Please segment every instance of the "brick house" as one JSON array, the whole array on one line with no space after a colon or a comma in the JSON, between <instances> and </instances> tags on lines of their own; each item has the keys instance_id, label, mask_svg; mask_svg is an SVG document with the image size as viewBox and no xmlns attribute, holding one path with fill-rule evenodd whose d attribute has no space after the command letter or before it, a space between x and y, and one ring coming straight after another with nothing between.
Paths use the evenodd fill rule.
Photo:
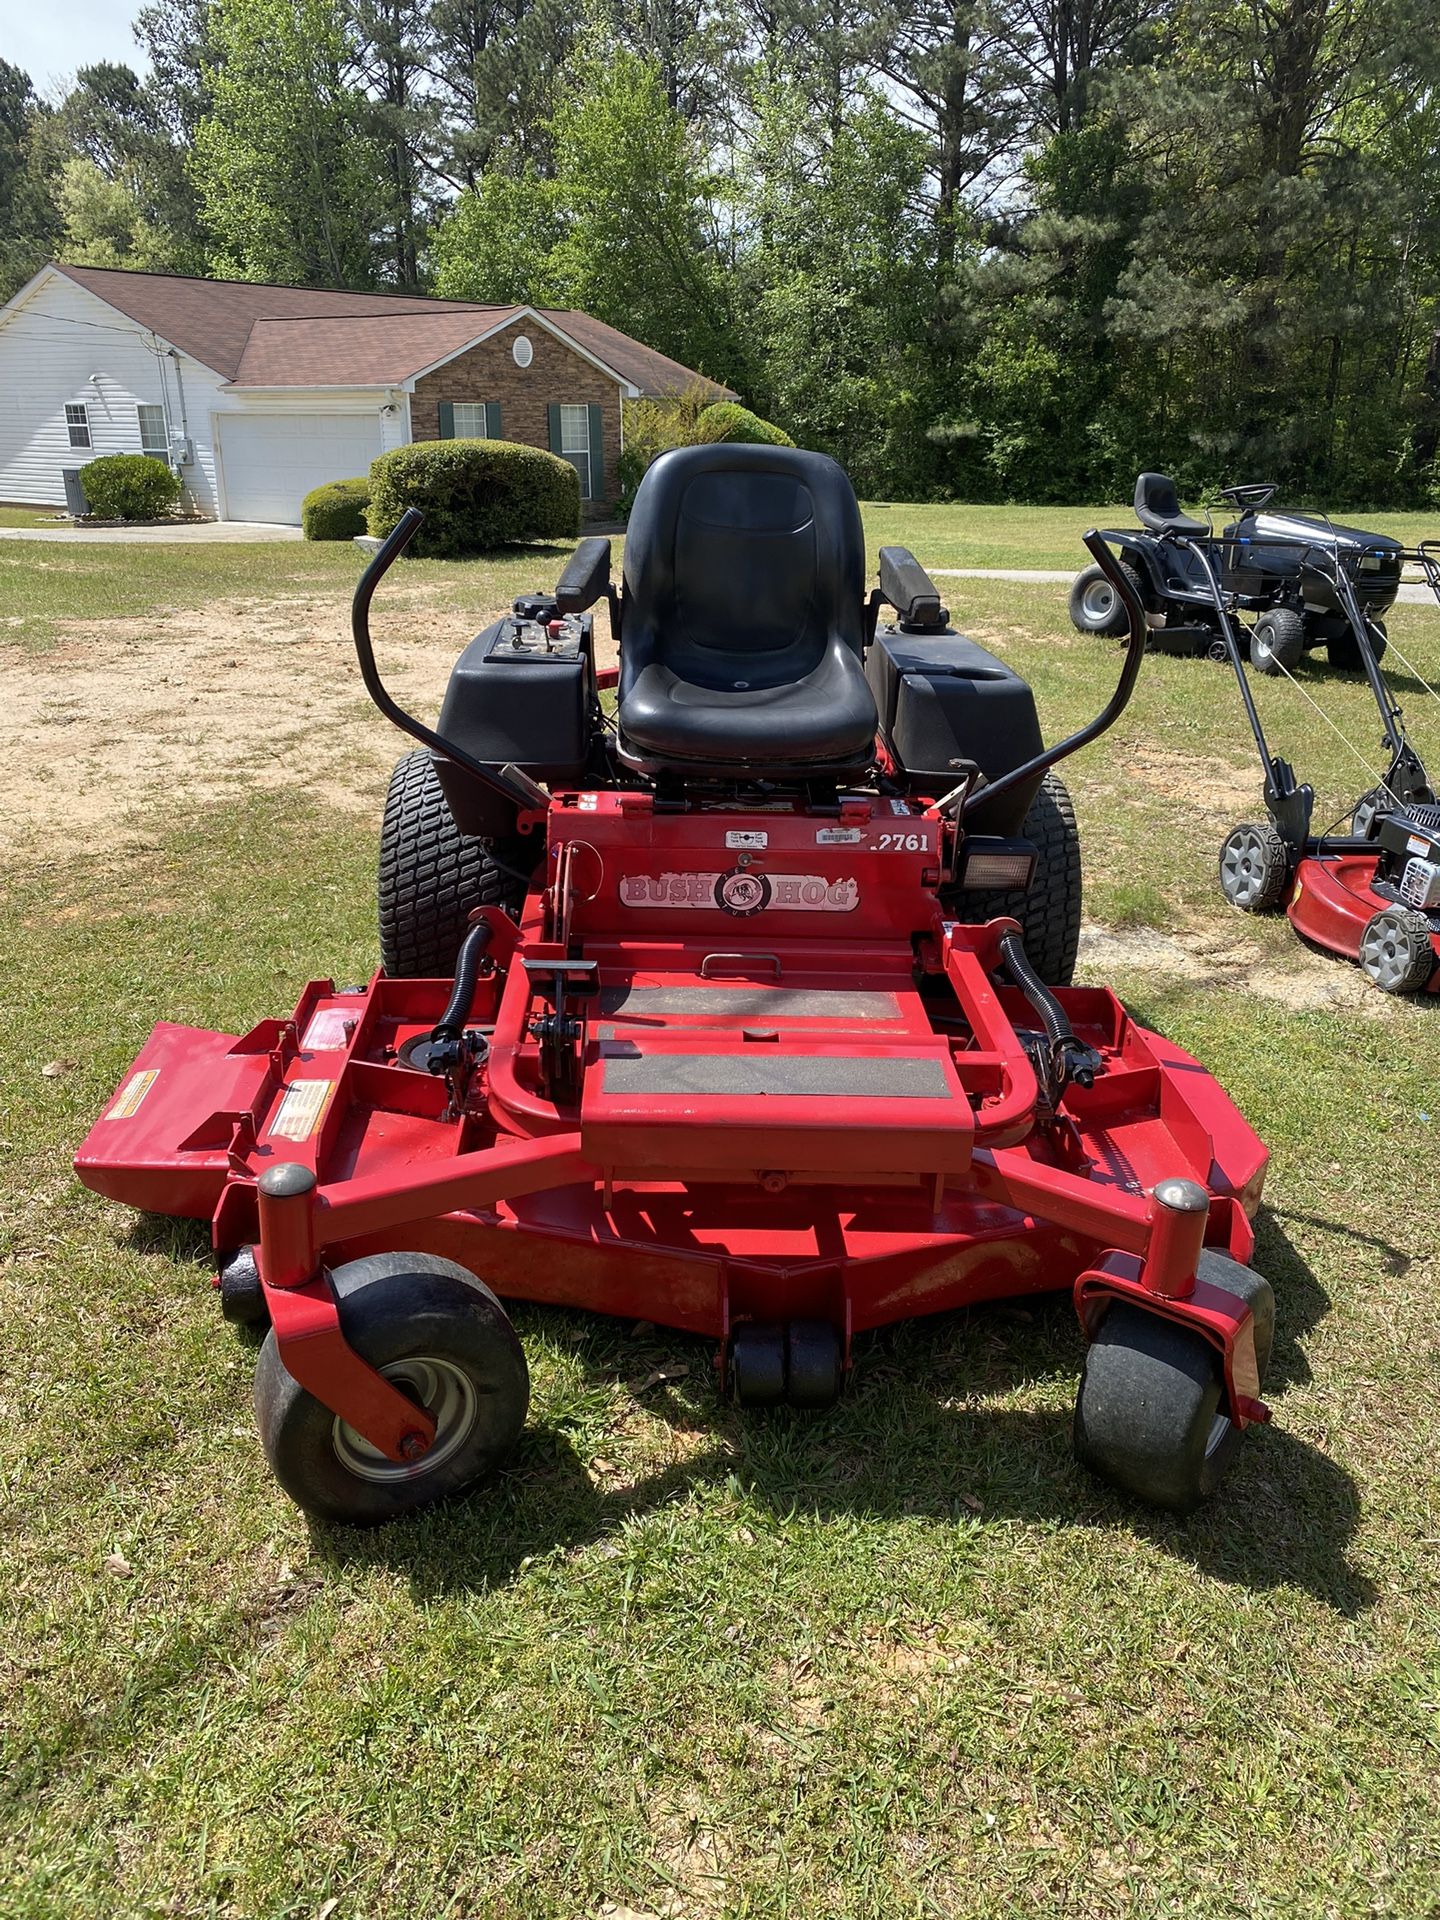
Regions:
<instances>
[{"instance_id":1,"label":"brick house","mask_svg":"<svg viewBox=\"0 0 1440 1920\"><path fill-rule=\"evenodd\" d=\"M149 451L171 460L185 483L188 505L217 519L296 523L303 494L325 481L363 474L377 454L405 443L447 437L496 437L550 449L575 464L590 511L614 499L625 398L675 396L703 377L583 312L430 300L420 296L287 288L51 263L0 311L0 502L64 505L68 475L100 453ZM731 390L703 381L722 399Z\"/></svg>"}]
</instances>

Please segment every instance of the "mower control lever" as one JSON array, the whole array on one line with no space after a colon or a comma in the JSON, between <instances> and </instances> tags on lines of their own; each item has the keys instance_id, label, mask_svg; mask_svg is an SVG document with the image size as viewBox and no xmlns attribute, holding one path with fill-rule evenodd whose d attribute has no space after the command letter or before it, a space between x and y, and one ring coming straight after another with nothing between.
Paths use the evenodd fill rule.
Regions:
<instances>
[{"instance_id":1,"label":"mower control lever","mask_svg":"<svg viewBox=\"0 0 1440 1920\"><path fill-rule=\"evenodd\" d=\"M510 804L517 813L533 811L536 805L533 791L528 791L503 770L499 773L405 712L385 688L377 668L369 624L369 609L378 584L395 560L404 552L423 523L424 515L416 508L408 508L364 570L352 600L352 634L364 685L378 710L396 726L435 752L463 767L486 788Z\"/></svg>"},{"instance_id":2,"label":"mower control lever","mask_svg":"<svg viewBox=\"0 0 1440 1920\"><path fill-rule=\"evenodd\" d=\"M1126 653L1114 692L1101 712L1086 726L1016 768L981 786L968 779L934 802L927 812L932 818L953 811L958 820L982 799L988 804L1015 787L1028 783L1108 730L1128 706L1144 656L1147 631L1145 611L1126 572L1097 530L1086 531L1082 541L1110 582L1127 613L1129 629Z\"/></svg>"}]
</instances>

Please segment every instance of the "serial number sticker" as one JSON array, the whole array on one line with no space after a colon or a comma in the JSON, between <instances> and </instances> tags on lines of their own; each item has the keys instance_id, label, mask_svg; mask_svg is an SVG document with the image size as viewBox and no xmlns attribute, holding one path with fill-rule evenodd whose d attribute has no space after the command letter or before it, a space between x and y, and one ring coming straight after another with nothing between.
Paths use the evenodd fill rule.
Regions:
<instances>
[{"instance_id":1,"label":"serial number sticker","mask_svg":"<svg viewBox=\"0 0 1440 1920\"><path fill-rule=\"evenodd\" d=\"M860 828L844 828L828 827L815 830L815 845L850 845L859 844L864 836Z\"/></svg>"},{"instance_id":2,"label":"serial number sticker","mask_svg":"<svg viewBox=\"0 0 1440 1920\"><path fill-rule=\"evenodd\" d=\"M319 1009L312 1017L305 1030L300 1043L302 1051L323 1051L344 1049L355 1026L355 1017L338 1008Z\"/></svg>"},{"instance_id":3,"label":"serial number sticker","mask_svg":"<svg viewBox=\"0 0 1440 1920\"><path fill-rule=\"evenodd\" d=\"M768 845L768 833L764 831L748 830L728 830L725 835L725 846L729 849L765 849Z\"/></svg>"},{"instance_id":4,"label":"serial number sticker","mask_svg":"<svg viewBox=\"0 0 1440 1920\"><path fill-rule=\"evenodd\" d=\"M286 1091L269 1130L269 1136L300 1142L309 1138L316 1130L328 1104L336 1083L329 1080L296 1080Z\"/></svg>"},{"instance_id":5,"label":"serial number sticker","mask_svg":"<svg viewBox=\"0 0 1440 1920\"><path fill-rule=\"evenodd\" d=\"M107 1120L129 1119L136 1114L159 1076L159 1069L150 1069L137 1072L127 1081L105 1116Z\"/></svg>"}]
</instances>

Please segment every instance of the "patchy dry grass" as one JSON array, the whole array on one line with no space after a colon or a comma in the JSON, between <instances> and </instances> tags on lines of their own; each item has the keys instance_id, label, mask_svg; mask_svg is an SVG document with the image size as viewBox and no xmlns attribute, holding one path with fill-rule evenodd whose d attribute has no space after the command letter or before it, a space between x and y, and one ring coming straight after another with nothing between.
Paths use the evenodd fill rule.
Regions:
<instances>
[{"instance_id":1,"label":"patchy dry grass","mask_svg":"<svg viewBox=\"0 0 1440 1920\"><path fill-rule=\"evenodd\" d=\"M535 1377L532 1421L513 1467L465 1503L370 1536L310 1530L267 1478L249 1416L253 1345L219 1321L200 1233L126 1214L74 1185L68 1157L156 1016L237 1029L290 1005L310 975L361 978L373 966L372 826L361 804L335 804L336 742L358 718L351 692L286 749L287 784L237 781L224 803L182 772L121 823L14 853L0 882L7 1019L0 1034L0 1402L7 1428L0 1544L7 1593L0 1915L69 1916L389 1916L772 1916L1414 1915L1433 1911L1440 1867L1440 1535L1435 1458L1440 1362L1434 1314L1440 1193L1435 1006L1387 1002L1274 926L1222 913L1212 871L1220 835L1259 793L1232 685L1207 663L1154 660L1120 729L1071 768L1091 879L1086 967L1211 1064L1275 1149L1259 1257L1281 1301L1271 1428L1249 1441L1221 1502L1186 1524L1141 1514L1076 1469L1067 1443L1080 1340L1063 1300L942 1317L862 1341L852 1389L825 1417L738 1415L716 1397L705 1346L650 1329L529 1308L517 1315ZM975 583L957 612L1034 679L1050 732L1094 709L1115 654L1070 632L1059 590ZM344 596L354 562L275 549L216 549L221 606ZM136 618L127 550L92 549L86 604L53 611L56 660L82 699L86 621ZM1293 687L1264 686L1279 736L1336 804L1360 783ZM1394 630L1417 664L1440 665L1440 616L1401 608ZM1313 668L1304 682L1359 740L1359 685ZM0 725L45 661L17 649L0 667ZM378 809L381 752L365 744L348 791ZM452 600L493 607L509 585L456 573ZM676 1383L644 1387L665 1362L689 1367ZM271 683L245 663L258 713Z\"/></svg>"}]
</instances>

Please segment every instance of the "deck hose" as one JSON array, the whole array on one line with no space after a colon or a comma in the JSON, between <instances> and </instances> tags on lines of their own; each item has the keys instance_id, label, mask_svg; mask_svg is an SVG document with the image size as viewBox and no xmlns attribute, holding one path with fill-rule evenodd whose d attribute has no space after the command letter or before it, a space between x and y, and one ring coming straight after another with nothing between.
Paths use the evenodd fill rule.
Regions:
<instances>
[{"instance_id":1,"label":"deck hose","mask_svg":"<svg viewBox=\"0 0 1440 1920\"><path fill-rule=\"evenodd\" d=\"M1009 931L1000 937L999 952L1006 971L1028 1001L1040 1020L1048 1045L1058 1090L1073 1082L1087 1088L1092 1086L1102 1063L1095 1051L1078 1039L1063 1008L1029 961L1019 931Z\"/></svg>"},{"instance_id":2,"label":"deck hose","mask_svg":"<svg viewBox=\"0 0 1440 1920\"><path fill-rule=\"evenodd\" d=\"M453 986L445 1010L433 1030L427 1063L430 1071L439 1074L447 1071L454 1062L475 995L481 962L491 941L492 929L489 921L480 921L472 925L464 937L458 952Z\"/></svg>"}]
</instances>

